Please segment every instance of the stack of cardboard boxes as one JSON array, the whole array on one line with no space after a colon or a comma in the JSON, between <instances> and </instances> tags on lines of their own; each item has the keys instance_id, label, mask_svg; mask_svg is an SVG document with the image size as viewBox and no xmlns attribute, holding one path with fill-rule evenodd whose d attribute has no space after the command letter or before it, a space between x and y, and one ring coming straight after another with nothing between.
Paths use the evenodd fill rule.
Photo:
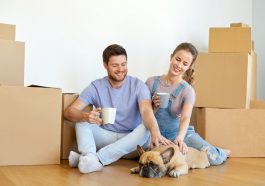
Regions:
<instances>
[{"instance_id":1,"label":"stack of cardboard boxes","mask_svg":"<svg viewBox=\"0 0 265 186\"><path fill-rule=\"evenodd\" d=\"M63 118L63 112L78 96L78 94L66 93L62 94L61 89L51 88L36 86L24 87L24 64L25 44L22 42L15 41L16 29L16 25L4 24L0 24L0 111L0 145L2 149L0 156L0 165L28 165L51 164L59 164L61 159L67 159L69 154L70 150L76 150L76 140L74 127L75 123L68 121ZM90 111L93 106L88 106L85 110Z\"/></svg>"},{"instance_id":2,"label":"stack of cardboard boxes","mask_svg":"<svg viewBox=\"0 0 265 186\"><path fill-rule=\"evenodd\" d=\"M0 24L0 144L1 148L0 159L0 165L29 165L52 164L60 164L61 126L62 94L60 89L40 87L24 87L24 56L25 44L22 42L15 41L15 35L16 29L15 25Z\"/></svg>"},{"instance_id":3,"label":"stack of cardboard boxes","mask_svg":"<svg viewBox=\"0 0 265 186\"><path fill-rule=\"evenodd\" d=\"M213 145L229 149L232 151L231 157L265 157L265 131L265 101L260 101L256 100L257 68L257 60L255 52L253 50L253 43L251 39L251 28L244 24L232 24L227 28L210 28L209 41L209 53L199 53L195 66L196 80L194 88L196 92L196 101L194 110L196 117L196 127L199 134L207 141Z\"/></svg>"}]
</instances>

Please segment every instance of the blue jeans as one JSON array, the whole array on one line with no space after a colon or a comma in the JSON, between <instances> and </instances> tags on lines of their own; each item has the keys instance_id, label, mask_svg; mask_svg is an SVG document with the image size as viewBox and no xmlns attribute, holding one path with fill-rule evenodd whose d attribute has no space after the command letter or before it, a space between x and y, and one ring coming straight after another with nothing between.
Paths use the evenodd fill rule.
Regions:
<instances>
[{"instance_id":1,"label":"blue jeans","mask_svg":"<svg viewBox=\"0 0 265 186\"><path fill-rule=\"evenodd\" d=\"M209 161L211 165L219 165L221 164L227 159L227 155L224 150L218 147L214 147L214 146L210 144L202 138L200 136L198 133L196 133L193 126L189 126L189 127L186 134L184 138L184 141L188 147L192 147L200 151L204 150L203 151L207 150L207 153ZM161 133L163 136L172 141L174 141L175 140L177 135L178 135L179 121L177 118L172 117L170 113L168 112L168 108L166 109L159 109L156 113L155 115L157 119Z\"/></svg>"},{"instance_id":2,"label":"blue jeans","mask_svg":"<svg viewBox=\"0 0 265 186\"><path fill-rule=\"evenodd\" d=\"M184 141L187 145L187 146L192 147L198 150L205 151L205 150L207 151L208 159L211 165L219 165L223 163L227 158L227 154L225 153L223 149L216 147L210 144L202 138L201 137L198 133L196 133L193 127L194 126L190 126L187 131Z\"/></svg>"},{"instance_id":3,"label":"blue jeans","mask_svg":"<svg viewBox=\"0 0 265 186\"><path fill-rule=\"evenodd\" d=\"M131 132L127 133L119 133L111 131L106 130L95 124L90 124L86 122L81 122L76 124L76 135L78 147L79 152L83 155L90 153L97 155L100 161L103 165L107 165L112 163L116 161L122 157L136 150L137 145L143 146L143 148L148 148L150 141L150 133L142 123Z\"/></svg>"}]
</instances>

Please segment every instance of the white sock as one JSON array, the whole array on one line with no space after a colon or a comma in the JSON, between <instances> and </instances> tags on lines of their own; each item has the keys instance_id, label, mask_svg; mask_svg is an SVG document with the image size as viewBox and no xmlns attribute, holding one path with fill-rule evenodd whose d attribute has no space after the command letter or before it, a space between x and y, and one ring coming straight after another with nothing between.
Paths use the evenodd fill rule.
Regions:
<instances>
[{"instance_id":1,"label":"white sock","mask_svg":"<svg viewBox=\"0 0 265 186\"><path fill-rule=\"evenodd\" d=\"M73 151L70 151L69 157L68 158L69 162L69 166L74 168L77 167L78 167L79 160L80 156L81 155Z\"/></svg>"},{"instance_id":2,"label":"white sock","mask_svg":"<svg viewBox=\"0 0 265 186\"><path fill-rule=\"evenodd\" d=\"M98 157L95 155L91 153L88 154L84 156L80 156L79 161L78 167L80 172L83 173L88 173L96 171L98 171L102 170L103 166L99 161Z\"/></svg>"}]
</instances>

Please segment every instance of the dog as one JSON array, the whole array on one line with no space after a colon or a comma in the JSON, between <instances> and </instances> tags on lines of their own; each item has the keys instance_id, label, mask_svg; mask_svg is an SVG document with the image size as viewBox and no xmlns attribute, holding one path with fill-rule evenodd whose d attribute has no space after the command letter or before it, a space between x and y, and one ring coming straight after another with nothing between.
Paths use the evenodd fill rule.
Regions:
<instances>
[{"instance_id":1,"label":"dog","mask_svg":"<svg viewBox=\"0 0 265 186\"><path fill-rule=\"evenodd\" d=\"M139 162L139 166L131 169L131 173L138 174L143 177L152 178L158 178L167 175L171 177L178 177L187 174L189 169L194 168L206 168L210 166L210 164L207 155L207 151L199 151L193 148L188 147L188 153L184 155L180 152L178 145L169 145L165 146L163 145L155 148L150 151L144 151L138 144L137 149L140 156Z\"/></svg>"}]
</instances>

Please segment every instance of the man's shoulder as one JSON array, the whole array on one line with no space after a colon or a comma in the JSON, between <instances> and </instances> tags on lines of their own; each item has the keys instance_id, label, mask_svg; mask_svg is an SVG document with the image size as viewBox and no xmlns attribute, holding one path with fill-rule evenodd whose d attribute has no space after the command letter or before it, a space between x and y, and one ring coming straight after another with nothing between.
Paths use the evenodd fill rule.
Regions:
<instances>
[{"instance_id":1,"label":"man's shoulder","mask_svg":"<svg viewBox=\"0 0 265 186\"><path fill-rule=\"evenodd\" d=\"M135 92L143 92L148 91L148 88L144 82L145 81L143 81L140 79L136 77L130 76L126 76L128 77L128 81L127 82L129 86L135 90L137 91Z\"/></svg>"},{"instance_id":2,"label":"man's shoulder","mask_svg":"<svg viewBox=\"0 0 265 186\"><path fill-rule=\"evenodd\" d=\"M104 86L106 81L106 77L102 77L104 78L100 78L92 81L91 84L95 86Z\"/></svg>"},{"instance_id":3,"label":"man's shoulder","mask_svg":"<svg viewBox=\"0 0 265 186\"><path fill-rule=\"evenodd\" d=\"M130 84L140 84L144 83L142 80L137 77L132 76L128 75L127 78L128 78L128 82L130 82Z\"/></svg>"},{"instance_id":4,"label":"man's shoulder","mask_svg":"<svg viewBox=\"0 0 265 186\"><path fill-rule=\"evenodd\" d=\"M137 77L129 75L127 75L127 78L131 81L142 81Z\"/></svg>"}]
</instances>

